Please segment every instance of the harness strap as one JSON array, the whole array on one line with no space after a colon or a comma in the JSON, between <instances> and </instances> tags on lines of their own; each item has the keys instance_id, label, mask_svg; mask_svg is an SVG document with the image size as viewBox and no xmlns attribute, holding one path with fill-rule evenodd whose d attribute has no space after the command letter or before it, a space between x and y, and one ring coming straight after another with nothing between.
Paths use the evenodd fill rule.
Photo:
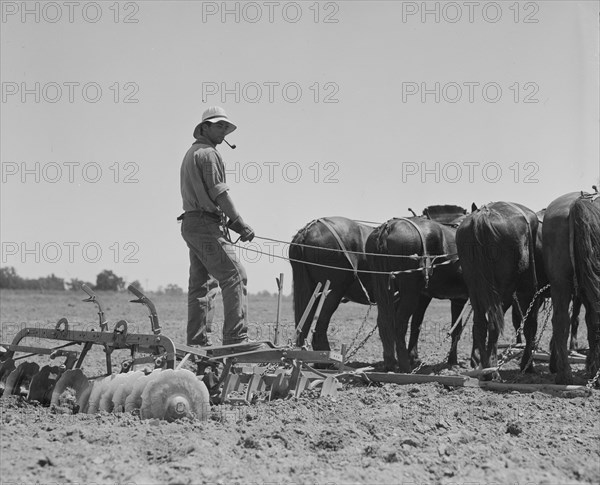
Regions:
<instances>
[{"instance_id":1,"label":"harness strap","mask_svg":"<svg viewBox=\"0 0 600 485\"><path fill-rule=\"evenodd\" d=\"M423 249L423 254L424 258L421 258L421 265L423 273L425 280L425 287L428 288L429 280L433 272L432 259L428 252L424 235L421 229L415 222L410 219L406 218L399 218L399 220L405 221L409 223L415 228L418 233L421 240L422 245Z\"/></svg>"},{"instance_id":2,"label":"harness strap","mask_svg":"<svg viewBox=\"0 0 600 485\"><path fill-rule=\"evenodd\" d=\"M360 278L358 274L358 269L352 260L342 240L337 232L333 226L328 222L324 219L317 219L317 221L320 222L329 230L336 240L351 266L354 272L355 279L357 279L363 292L367 302L372 303L371 299Z\"/></svg>"}]
</instances>

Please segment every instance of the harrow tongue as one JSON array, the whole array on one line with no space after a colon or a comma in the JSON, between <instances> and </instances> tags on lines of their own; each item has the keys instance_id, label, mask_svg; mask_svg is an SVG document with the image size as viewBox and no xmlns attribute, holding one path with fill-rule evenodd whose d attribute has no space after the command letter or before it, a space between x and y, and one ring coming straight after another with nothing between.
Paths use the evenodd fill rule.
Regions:
<instances>
[{"instance_id":1,"label":"harrow tongue","mask_svg":"<svg viewBox=\"0 0 600 485\"><path fill-rule=\"evenodd\" d=\"M54 329L24 328L16 335L11 344L2 344L0 355L0 394L21 396L46 406L51 405L62 411L72 413L123 412L138 413L142 419L163 419L169 421L185 418L207 419L211 404L245 402L300 396L305 391L318 392L323 396L334 396L340 385L333 372L319 372L310 368L309 363L329 364L343 369L343 356L334 352L312 351L296 347L277 347L269 341L204 348L191 347L177 344L163 334L154 304L141 292L132 286L128 288L137 298L131 302L144 304L149 311L151 334L129 334L127 321L121 319L110 332L102 303L89 287L83 285L88 298L82 301L94 303L98 307L99 329L92 331L72 330L66 318L60 318ZM82 369L85 358L94 346L101 346L106 354L106 375L88 380ZM48 354L52 359L64 358L62 365L40 367L35 361L15 365L15 360ZM113 374L113 352L118 349L128 349L131 357L120 362L121 373ZM21 343L28 338L63 342L54 347L26 346ZM182 367L191 359L198 365L197 375ZM320 295L322 303L326 295L325 291ZM148 364L155 368L151 372Z\"/></svg>"}]
</instances>

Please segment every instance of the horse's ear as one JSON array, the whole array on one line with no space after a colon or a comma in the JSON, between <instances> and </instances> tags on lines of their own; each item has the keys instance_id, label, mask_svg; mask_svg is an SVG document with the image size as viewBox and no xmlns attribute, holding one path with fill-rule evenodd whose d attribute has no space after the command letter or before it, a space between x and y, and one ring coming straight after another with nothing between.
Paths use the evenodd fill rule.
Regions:
<instances>
[{"instance_id":1,"label":"horse's ear","mask_svg":"<svg viewBox=\"0 0 600 485\"><path fill-rule=\"evenodd\" d=\"M471 212L475 212L479 209L478 208L474 202L473 202L471 206Z\"/></svg>"}]
</instances>

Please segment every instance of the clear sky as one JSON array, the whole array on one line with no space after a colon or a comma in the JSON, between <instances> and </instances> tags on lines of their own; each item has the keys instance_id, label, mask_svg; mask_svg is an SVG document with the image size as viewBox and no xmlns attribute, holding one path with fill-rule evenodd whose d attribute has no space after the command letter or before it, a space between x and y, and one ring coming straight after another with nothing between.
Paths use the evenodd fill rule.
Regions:
<instances>
[{"instance_id":1,"label":"clear sky","mask_svg":"<svg viewBox=\"0 0 600 485\"><path fill-rule=\"evenodd\" d=\"M600 178L599 129L599 1L571 1L409 2L396 1L266 2L139 1L135 2L1 2L1 216L2 266L14 266L21 276L38 277L53 273L68 280L75 277L92 281L103 268L152 289L171 283L187 288L188 254L175 219L181 213L179 166L205 107L221 104L239 128L228 138L238 149L220 145L233 200L258 236L290 241L295 232L314 218L336 215L379 222L440 202L468 206L498 200L517 201L537 211L565 192L590 189ZM291 269L288 262L241 250L249 278L249 292L276 291L275 277L285 272L285 293L291 292ZM258 238L248 247L277 255L286 254L285 244L273 246Z\"/></svg>"}]
</instances>

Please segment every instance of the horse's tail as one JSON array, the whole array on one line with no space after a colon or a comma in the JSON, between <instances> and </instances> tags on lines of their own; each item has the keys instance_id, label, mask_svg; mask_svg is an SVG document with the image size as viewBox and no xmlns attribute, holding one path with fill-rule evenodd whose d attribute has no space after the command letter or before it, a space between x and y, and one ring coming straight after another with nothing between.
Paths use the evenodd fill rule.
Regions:
<instances>
[{"instance_id":1,"label":"horse's tail","mask_svg":"<svg viewBox=\"0 0 600 485\"><path fill-rule=\"evenodd\" d=\"M381 254L381 256L375 255L368 256L370 262L369 269L376 272L387 273L389 274L372 274L372 281L374 298L377 303L378 313L379 332L382 341L393 343L395 341L394 326L395 311L394 308L394 296L396 285L392 276L388 273L390 270L387 259L384 255L387 253L387 243L388 227L387 223L374 230L368 239L366 250L369 253Z\"/></svg>"},{"instance_id":2,"label":"horse's tail","mask_svg":"<svg viewBox=\"0 0 600 485\"><path fill-rule=\"evenodd\" d=\"M468 240L468 247L463 248L459 255L464 272L466 267L470 269L471 281L469 281L469 292L472 303L478 305L486 314L488 322L488 329L501 333L504 327L504 316L502 300L496 276L496 261L500 254L499 235L491 220L492 211L485 207L473 215L472 224L465 225L461 232L465 230L472 231Z\"/></svg>"},{"instance_id":3,"label":"horse's tail","mask_svg":"<svg viewBox=\"0 0 600 485\"><path fill-rule=\"evenodd\" d=\"M290 263L292 267L293 279L293 302L295 323L298 324L308 304L314 290L316 284L312 279L309 272L309 265L301 262L305 260L303 247L301 246L305 241L308 224L295 235L289 248L289 253Z\"/></svg>"},{"instance_id":4,"label":"horse's tail","mask_svg":"<svg viewBox=\"0 0 600 485\"><path fill-rule=\"evenodd\" d=\"M570 236L572 240L572 255L576 286L576 292L583 292L586 296L589 303L589 309L597 314L596 320L597 324L595 331L596 345L595 355L588 358L588 362L592 364L592 371L596 371L600 365L600 208L588 199L580 198L573 205L569 214L569 224L572 229Z\"/></svg>"}]
</instances>

